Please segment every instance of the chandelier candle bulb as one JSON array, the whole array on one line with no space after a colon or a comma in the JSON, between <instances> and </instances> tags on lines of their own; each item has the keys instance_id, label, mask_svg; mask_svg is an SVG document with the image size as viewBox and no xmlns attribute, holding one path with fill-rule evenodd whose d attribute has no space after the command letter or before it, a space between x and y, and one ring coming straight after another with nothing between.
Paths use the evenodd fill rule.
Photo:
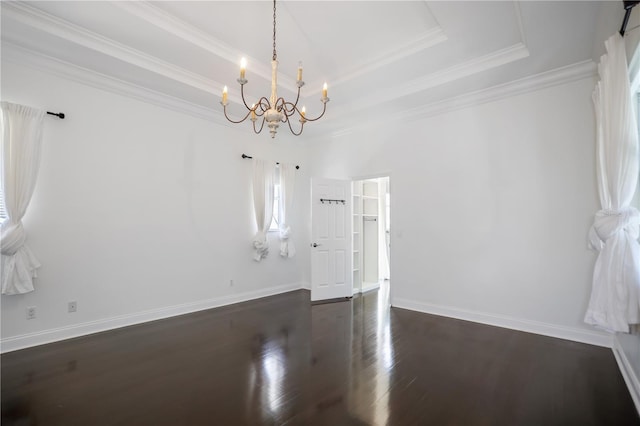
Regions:
<instances>
[{"instance_id":1,"label":"chandelier candle bulb","mask_svg":"<svg viewBox=\"0 0 640 426\"><path fill-rule=\"evenodd\" d=\"M241 58L240 73L240 79L245 79L245 75L247 63L247 61L245 57Z\"/></svg>"},{"instance_id":2,"label":"chandelier candle bulb","mask_svg":"<svg viewBox=\"0 0 640 426\"><path fill-rule=\"evenodd\" d=\"M227 104L228 94L228 90L227 86L224 86L222 94L222 104L225 105Z\"/></svg>"},{"instance_id":3,"label":"chandelier candle bulb","mask_svg":"<svg viewBox=\"0 0 640 426\"><path fill-rule=\"evenodd\" d=\"M302 119L305 119L306 111L306 109L304 105L301 110L301 115Z\"/></svg>"},{"instance_id":4,"label":"chandelier candle bulb","mask_svg":"<svg viewBox=\"0 0 640 426\"><path fill-rule=\"evenodd\" d=\"M257 120L256 119L255 104L252 104L251 109L251 120L253 121Z\"/></svg>"},{"instance_id":5,"label":"chandelier candle bulb","mask_svg":"<svg viewBox=\"0 0 640 426\"><path fill-rule=\"evenodd\" d=\"M302 62L299 62L299 64L297 72L297 81L302 81L302 73L303 69L302 66Z\"/></svg>"},{"instance_id":6,"label":"chandelier candle bulb","mask_svg":"<svg viewBox=\"0 0 640 426\"><path fill-rule=\"evenodd\" d=\"M328 93L327 83L325 82L322 89L322 94L323 98L327 98L327 91Z\"/></svg>"}]
</instances>

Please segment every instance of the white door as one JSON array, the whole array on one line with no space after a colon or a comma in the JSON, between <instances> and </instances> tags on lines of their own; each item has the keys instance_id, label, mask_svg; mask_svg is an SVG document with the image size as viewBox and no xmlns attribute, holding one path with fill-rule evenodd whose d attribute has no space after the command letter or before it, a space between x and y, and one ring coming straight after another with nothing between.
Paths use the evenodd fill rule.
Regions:
<instances>
[{"instance_id":1,"label":"white door","mask_svg":"<svg viewBox=\"0 0 640 426\"><path fill-rule=\"evenodd\" d=\"M311 211L312 221L311 260L311 300L315 301L348 297L352 297L351 234L352 221L351 202L351 182L347 181L319 178L312 178L312 207Z\"/></svg>"}]
</instances>

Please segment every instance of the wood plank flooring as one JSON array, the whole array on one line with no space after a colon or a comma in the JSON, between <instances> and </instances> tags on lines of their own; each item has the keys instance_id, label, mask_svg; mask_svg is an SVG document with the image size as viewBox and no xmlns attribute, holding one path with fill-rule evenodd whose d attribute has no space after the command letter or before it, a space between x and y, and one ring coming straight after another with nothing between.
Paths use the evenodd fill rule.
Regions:
<instances>
[{"instance_id":1,"label":"wood plank flooring","mask_svg":"<svg viewBox=\"0 0 640 426\"><path fill-rule=\"evenodd\" d=\"M640 420L610 349L387 307L386 288L348 301L310 306L308 292L304 290L5 354L0 357L2 425L230 425L581 425L640 425Z\"/></svg>"}]
</instances>

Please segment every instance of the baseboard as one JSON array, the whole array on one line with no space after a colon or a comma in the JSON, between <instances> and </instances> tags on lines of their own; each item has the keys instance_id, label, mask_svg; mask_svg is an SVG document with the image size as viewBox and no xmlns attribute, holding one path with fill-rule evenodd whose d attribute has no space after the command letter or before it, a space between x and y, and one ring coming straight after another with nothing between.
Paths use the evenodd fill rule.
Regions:
<instances>
[{"instance_id":1,"label":"baseboard","mask_svg":"<svg viewBox=\"0 0 640 426\"><path fill-rule=\"evenodd\" d=\"M614 345L612 349L622 375L628 388L638 413L640 414L640 379L634 370L630 362L621 346L617 337L614 338Z\"/></svg>"},{"instance_id":2,"label":"baseboard","mask_svg":"<svg viewBox=\"0 0 640 426\"><path fill-rule=\"evenodd\" d=\"M392 306L405 309L442 316L475 322L500 327L537 334L610 348L613 348L613 335L600 331L561 326L530 320L525 320L501 315L491 314L463 309L432 304L399 298L392 299Z\"/></svg>"},{"instance_id":3,"label":"baseboard","mask_svg":"<svg viewBox=\"0 0 640 426\"><path fill-rule=\"evenodd\" d=\"M295 283L277 286L204 300L161 308L88 322L26 334L0 339L0 354L26 348L68 339L142 323L191 313L237 303L261 298L304 288L304 283Z\"/></svg>"},{"instance_id":4,"label":"baseboard","mask_svg":"<svg viewBox=\"0 0 640 426\"><path fill-rule=\"evenodd\" d=\"M370 291L375 290L380 288L380 282L363 282L361 292L364 293Z\"/></svg>"}]
</instances>

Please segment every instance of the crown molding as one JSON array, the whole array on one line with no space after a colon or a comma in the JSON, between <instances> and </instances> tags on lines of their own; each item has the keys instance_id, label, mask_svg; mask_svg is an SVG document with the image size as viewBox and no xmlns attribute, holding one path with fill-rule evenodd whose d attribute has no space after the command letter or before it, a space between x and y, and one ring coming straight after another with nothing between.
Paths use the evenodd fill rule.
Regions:
<instances>
[{"instance_id":1,"label":"crown molding","mask_svg":"<svg viewBox=\"0 0 640 426\"><path fill-rule=\"evenodd\" d=\"M229 45L186 22L172 15L160 8L146 1L127 1L123 2L113 2L113 5L128 13L153 25L167 33L179 38L234 64L239 64L239 59L243 54ZM271 64L265 65L256 58L247 57L251 64L251 72L267 81L271 81ZM279 76L279 85L288 90L295 93L298 89L294 80L285 76ZM221 83L216 86L222 87Z\"/></svg>"},{"instance_id":2,"label":"crown molding","mask_svg":"<svg viewBox=\"0 0 640 426\"><path fill-rule=\"evenodd\" d=\"M401 114L395 114L392 118L403 120L428 117L451 111L494 101L522 94L572 82L586 78L594 77L598 67L591 59L538 74L473 92L468 94L447 99L405 111Z\"/></svg>"},{"instance_id":3,"label":"crown molding","mask_svg":"<svg viewBox=\"0 0 640 426\"><path fill-rule=\"evenodd\" d=\"M241 53L226 44L186 22L145 1L137 1L135 2L117 2L113 4L119 8L159 28L168 33L180 38L230 62L237 63ZM343 77L331 82L332 86L340 85L366 74L447 40L443 30L437 26L415 39L403 45L382 53L374 58L352 68ZM271 81L271 67L263 64L256 58L247 58L253 63L251 72L268 81ZM279 76L279 85L294 93L298 90L294 80L285 76ZM306 86L319 88L307 92L307 97L320 93L323 81L320 81Z\"/></svg>"},{"instance_id":4,"label":"crown molding","mask_svg":"<svg viewBox=\"0 0 640 426\"><path fill-rule=\"evenodd\" d=\"M396 99L414 94L479 73L528 57L530 53L526 46L522 43L518 43L513 45L447 68L410 81L403 85L388 89L378 91L375 95L371 95L359 101L357 107L349 109L349 114L351 114L377 105L381 105ZM347 111L339 110L336 114L347 114Z\"/></svg>"},{"instance_id":5,"label":"crown molding","mask_svg":"<svg viewBox=\"0 0 640 426\"><path fill-rule=\"evenodd\" d=\"M374 58L363 63L346 72L345 76L331 82L332 87L347 83L352 80L366 74L410 56L418 52L429 48L443 42L447 41L448 39L441 27L435 27L419 37L393 49L382 53L378 55ZM317 89L309 92L309 95L319 94L321 90ZM317 84L313 87L320 87L322 84Z\"/></svg>"},{"instance_id":6,"label":"crown molding","mask_svg":"<svg viewBox=\"0 0 640 426\"><path fill-rule=\"evenodd\" d=\"M2 7L3 18L9 18L76 44L122 61L197 89L210 93L217 93L214 88L222 87L222 83L207 78L179 67L95 33L69 22L53 16L23 2L3 2Z\"/></svg>"},{"instance_id":7,"label":"crown molding","mask_svg":"<svg viewBox=\"0 0 640 426\"><path fill-rule=\"evenodd\" d=\"M229 127L221 112L193 103L150 89L125 81L45 55L3 40L2 47L2 60L20 65L25 66L85 85L141 101L164 108Z\"/></svg>"},{"instance_id":8,"label":"crown molding","mask_svg":"<svg viewBox=\"0 0 640 426\"><path fill-rule=\"evenodd\" d=\"M595 78L597 70L597 64L591 60L587 60L538 74L462 95L446 99L415 108L402 111L386 117L384 122L386 126L391 122L402 121L407 122L426 118L507 98L530 92L536 91L555 86L569 83L587 78ZM332 138L338 138L352 133L365 125L345 127L330 133ZM372 124L368 121L367 126Z\"/></svg>"}]
</instances>

